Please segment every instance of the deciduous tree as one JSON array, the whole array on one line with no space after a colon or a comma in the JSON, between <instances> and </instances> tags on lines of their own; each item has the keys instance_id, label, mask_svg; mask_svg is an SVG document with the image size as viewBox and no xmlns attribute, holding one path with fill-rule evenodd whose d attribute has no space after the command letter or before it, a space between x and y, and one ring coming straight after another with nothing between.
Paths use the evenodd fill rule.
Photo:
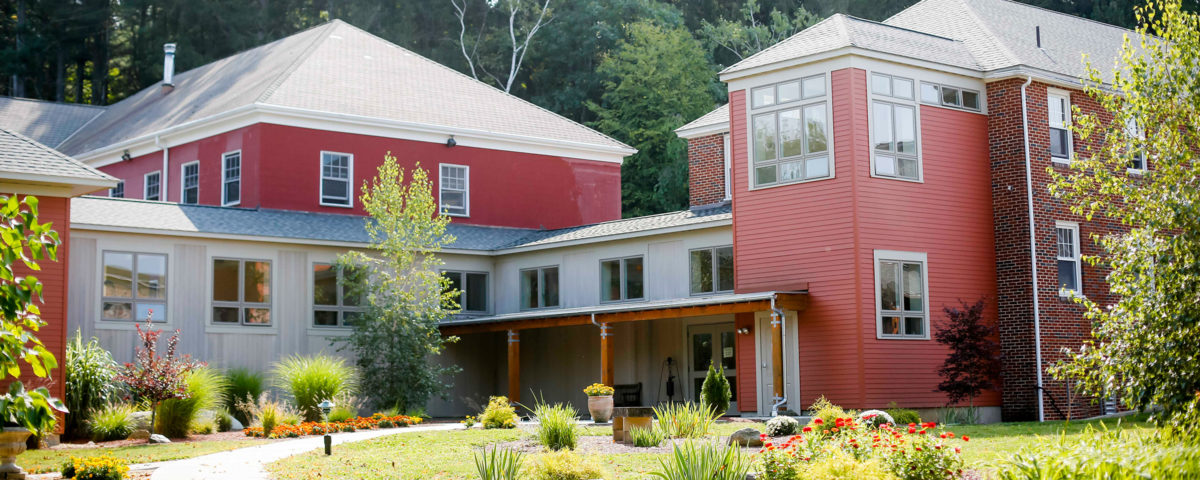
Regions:
<instances>
[{"instance_id":1,"label":"deciduous tree","mask_svg":"<svg viewBox=\"0 0 1200 480\"><path fill-rule=\"evenodd\" d=\"M948 322L935 335L936 341L948 347L949 353L943 364L938 370L938 374L945 379L938 386L937 390L946 393L949 406L965 400L973 407L975 398L985 390L994 388L994 382L1000 369L998 353L1000 347L993 339L995 328L985 322L983 316L985 301L981 299L973 304L962 303L961 308L944 307Z\"/></svg>"}]
</instances>

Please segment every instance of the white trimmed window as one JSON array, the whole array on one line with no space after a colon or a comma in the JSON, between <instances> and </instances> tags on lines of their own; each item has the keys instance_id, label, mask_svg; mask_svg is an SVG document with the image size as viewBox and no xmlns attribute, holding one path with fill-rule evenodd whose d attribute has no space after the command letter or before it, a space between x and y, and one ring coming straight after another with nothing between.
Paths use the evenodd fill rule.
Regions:
<instances>
[{"instance_id":1,"label":"white trimmed window","mask_svg":"<svg viewBox=\"0 0 1200 480\"><path fill-rule=\"evenodd\" d=\"M559 270L557 266L543 267L520 270L520 309L531 309L555 307L559 306Z\"/></svg>"},{"instance_id":2,"label":"white trimmed window","mask_svg":"<svg viewBox=\"0 0 1200 480\"><path fill-rule=\"evenodd\" d=\"M351 181L353 173L353 156L349 154L330 152L321 152L320 205L348 207L352 205L352 194Z\"/></svg>"},{"instance_id":3,"label":"white trimmed window","mask_svg":"<svg viewBox=\"0 0 1200 480\"><path fill-rule=\"evenodd\" d=\"M441 164L439 182L439 202L441 213L452 216L469 216L469 167L460 165Z\"/></svg>"},{"instance_id":4,"label":"white trimmed window","mask_svg":"<svg viewBox=\"0 0 1200 480\"><path fill-rule=\"evenodd\" d=\"M600 264L601 302L613 302L629 300L635 300L644 298L644 272L642 256L602 260Z\"/></svg>"},{"instance_id":5,"label":"white trimmed window","mask_svg":"<svg viewBox=\"0 0 1200 480\"><path fill-rule=\"evenodd\" d=\"M213 258L212 302L213 306L212 323L218 325L271 326L271 262L266 260Z\"/></svg>"},{"instance_id":6,"label":"white trimmed window","mask_svg":"<svg viewBox=\"0 0 1200 480\"><path fill-rule=\"evenodd\" d=\"M318 327L339 327L354 326L364 310L361 306L360 297L361 293L357 289L363 280L358 270L343 268L325 263L314 263L313 268L313 326Z\"/></svg>"},{"instance_id":7,"label":"white trimmed window","mask_svg":"<svg viewBox=\"0 0 1200 480\"><path fill-rule=\"evenodd\" d=\"M733 291L734 286L733 251L732 246L693 249L689 253L689 279L691 295L708 294Z\"/></svg>"},{"instance_id":8,"label":"white trimmed window","mask_svg":"<svg viewBox=\"0 0 1200 480\"><path fill-rule=\"evenodd\" d=\"M167 278L167 256L162 254L152 254L112 251L104 251L102 255L103 262L102 281L102 320L141 322L150 316L152 322L166 322Z\"/></svg>"},{"instance_id":9,"label":"white trimmed window","mask_svg":"<svg viewBox=\"0 0 1200 480\"><path fill-rule=\"evenodd\" d=\"M825 75L821 74L793 81L752 89L752 117L751 121L753 186L760 187L832 177L832 165L829 135L829 116Z\"/></svg>"},{"instance_id":10,"label":"white trimmed window","mask_svg":"<svg viewBox=\"0 0 1200 480\"><path fill-rule=\"evenodd\" d=\"M119 181L116 186L109 190L109 197L114 198L125 198L124 187L124 181Z\"/></svg>"},{"instance_id":11,"label":"white trimmed window","mask_svg":"<svg viewBox=\"0 0 1200 480\"><path fill-rule=\"evenodd\" d=\"M152 200L156 201L161 200L161 174L160 170L144 175L144 183L143 198L146 200Z\"/></svg>"},{"instance_id":12,"label":"white trimmed window","mask_svg":"<svg viewBox=\"0 0 1200 480\"><path fill-rule=\"evenodd\" d=\"M222 158L222 206L229 206L237 205L240 203L241 183L241 155L240 151L225 153Z\"/></svg>"},{"instance_id":13,"label":"white trimmed window","mask_svg":"<svg viewBox=\"0 0 1200 480\"><path fill-rule=\"evenodd\" d=\"M488 309L488 276L486 272L442 271L443 275L449 279L450 283L449 288L460 292L455 300L463 313L486 313Z\"/></svg>"},{"instance_id":14,"label":"white trimmed window","mask_svg":"<svg viewBox=\"0 0 1200 480\"><path fill-rule=\"evenodd\" d=\"M1073 141L1070 129L1071 121L1071 108L1069 94L1065 93L1051 92L1048 96L1048 102L1047 106L1050 138L1050 152L1053 161L1071 161L1073 148Z\"/></svg>"},{"instance_id":15,"label":"white trimmed window","mask_svg":"<svg viewBox=\"0 0 1200 480\"><path fill-rule=\"evenodd\" d=\"M199 176L199 165L198 160L182 165L181 170L182 191L181 193L180 202L184 204L198 204Z\"/></svg>"},{"instance_id":16,"label":"white trimmed window","mask_svg":"<svg viewBox=\"0 0 1200 480\"><path fill-rule=\"evenodd\" d=\"M1059 293L1060 296L1075 296L1080 295L1082 282L1081 277L1081 261L1079 227L1076 223L1058 222L1056 226L1057 265Z\"/></svg>"},{"instance_id":17,"label":"white trimmed window","mask_svg":"<svg viewBox=\"0 0 1200 480\"><path fill-rule=\"evenodd\" d=\"M929 331L927 257L925 253L876 250L874 254L875 260L875 286L877 318L877 338L886 338L929 339Z\"/></svg>"},{"instance_id":18,"label":"white trimmed window","mask_svg":"<svg viewBox=\"0 0 1200 480\"><path fill-rule=\"evenodd\" d=\"M921 103L973 111L981 111L980 92L973 90L922 82L921 87Z\"/></svg>"},{"instance_id":19,"label":"white trimmed window","mask_svg":"<svg viewBox=\"0 0 1200 480\"><path fill-rule=\"evenodd\" d=\"M1147 159L1145 147L1146 136L1144 130L1135 117L1130 116L1126 121L1125 130L1130 142L1132 145L1130 156L1130 160L1127 168L1131 172L1137 173L1144 172L1147 167Z\"/></svg>"},{"instance_id":20,"label":"white trimmed window","mask_svg":"<svg viewBox=\"0 0 1200 480\"><path fill-rule=\"evenodd\" d=\"M914 82L910 79L872 72L871 79L871 92L873 97L871 114L872 124L874 174L878 176L914 180L921 180L921 170L918 153L917 109L914 99Z\"/></svg>"}]
</instances>

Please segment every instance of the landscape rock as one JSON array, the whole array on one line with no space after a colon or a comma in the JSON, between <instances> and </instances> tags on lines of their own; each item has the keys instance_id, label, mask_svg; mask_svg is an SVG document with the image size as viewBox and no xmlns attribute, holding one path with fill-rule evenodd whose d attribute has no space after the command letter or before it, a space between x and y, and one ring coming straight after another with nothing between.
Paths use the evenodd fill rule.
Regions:
<instances>
[{"instance_id":1,"label":"landscape rock","mask_svg":"<svg viewBox=\"0 0 1200 480\"><path fill-rule=\"evenodd\" d=\"M241 431L245 428L241 422L236 418L231 418L231 427L230 431Z\"/></svg>"},{"instance_id":2,"label":"landscape rock","mask_svg":"<svg viewBox=\"0 0 1200 480\"><path fill-rule=\"evenodd\" d=\"M730 435L728 442L731 445L735 444L746 447L759 447L763 446L763 442L761 438L761 432L752 428L745 428L737 431Z\"/></svg>"},{"instance_id":3,"label":"landscape rock","mask_svg":"<svg viewBox=\"0 0 1200 480\"><path fill-rule=\"evenodd\" d=\"M149 439L151 435L149 431L145 429L135 429L130 435L127 439L139 440Z\"/></svg>"},{"instance_id":4,"label":"landscape rock","mask_svg":"<svg viewBox=\"0 0 1200 480\"><path fill-rule=\"evenodd\" d=\"M162 435L158 434L154 434L149 436L149 443L154 444L168 444L172 442L166 437Z\"/></svg>"}]
</instances>

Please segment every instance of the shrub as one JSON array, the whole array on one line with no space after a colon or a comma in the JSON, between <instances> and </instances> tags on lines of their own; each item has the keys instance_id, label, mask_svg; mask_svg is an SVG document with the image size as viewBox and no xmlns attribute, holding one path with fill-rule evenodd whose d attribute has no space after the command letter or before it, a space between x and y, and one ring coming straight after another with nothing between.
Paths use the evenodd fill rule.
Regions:
<instances>
[{"instance_id":1,"label":"shrub","mask_svg":"<svg viewBox=\"0 0 1200 480\"><path fill-rule=\"evenodd\" d=\"M230 368L224 373L229 387L226 407L233 416L239 420L243 425L248 426L253 419L249 412L238 408L239 403L249 399L258 399L265 390L265 380L262 373L245 368Z\"/></svg>"},{"instance_id":2,"label":"shrub","mask_svg":"<svg viewBox=\"0 0 1200 480\"><path fill-rule=\"evenodd\" d=\"M299 356L290 356L275 363L273 369L280 386L290 393L299 412L306 421L320 421L322 414L318 405L325 400L329 400L354 393L357 381L354 368L343 359L323 354L309 357Z\"/></svg>"},{"instance_id":3,"label":"shrub","mask_svg":"<svg viewBox=\"0 0 1200 480\"><path fill-rule=\"evenodd\" d=\"M660 471L651 472L652 475L665 480L744 480L752 464L752 457L742 455L740 447L715 444L711 442L698 442L688 441L682 445L674 444L672 455L660 460Z\"/></svg>"},{"instance_id":4,"label":"shrub","mask_svg":"<svg viewBox=\"0 0 1200 480\"><path fill-rule=\"evenodd\" d=\"M519 480L523 457L521 453L508 448L493 447L490 451L486 450L479 451L474 454L474 458L480 480Z\"/></svg>"},{"instance_id":5,"label":"shrub","mask_svg":"<svg viewBox=\"0 0 1200 480\"><path fill-rule=\"evenodd\" d=\"M895 424L900 425L907 425L913 423L921 423L921 419L918 412L912 409L899 408L895 402L891 402L885 411L892 417Z\"/></svg>"},{"instance_id":6,"label":"shrub","mask_svg":"<svg viewBox=\"0 0 1200 480\"><path fill-rule=\"evenodd\" d=\"M354 407L350 406L336 405L331 411L328 416L328 422L340 422L355 418L358 416L358 412Z\"/></svg>"},{"instance_id":7,"label":"shrub","mask_svg":"<svg viewBox=\"0 0 1200 480\"><path fill-rule=\"evenodd\" d=\"M109 406L92 414L91 418L88 422L88 430L93 441L101 442L127 439L134 429L132 414L136 411L130 404L118 404Z\"/></svg>"},{"instance_id":8,"label":"shrub","mask_svg":"<svg viewBox=\"0 0 1200 480\"><path fill-rule=\"evenodd\" d=\"M217 424L213 421L199 421L193 422L189 429L190 433L200 435L208 435L217 431Z\"/></svg>"},{"instance_id":9,"label":"shrub","mask_svg":"<svg viewBox=\"0 0 1200 480\"><path fill-rule=\"evenodd\" d=\"M119 387L116 380L118 366L108 351L100 346L97 338L93 338L85 344L78 329L68 343L66 349L66 361L63 366L64 370L65 404L69 411L65 416L64 435L68 437L80 437L87 434L89 418L106 407L117 395Z\"/></svg>"},{"instance_id":10,"label":"shrub","mask_svg":"<svg viewBox=\"0 0 1200 480\"><path fill-rule=\"evenodd\" d=\"M659 446L665 439L666 435L661 429L655 428L640 428L636 427L630 429L630 435L633 441L633 445L640 448L655 447Z\"/></svg>"},{"instance_id":11,"label":"shrub","mask_svg":"<svg viewBox=\"0 0 1200 480\"><path fill-rule=\"evenodd\" d=\"M479 420L485 429L504 428L515 428L517 423L518 418L514 408L505 396L495 396L490 398L489 402L484 412L480 414Z\"/></svg>"},{"instance_id":12,"label":"shrub","mask_svg":"<svg viewBox=\"0 0 1200 480\"><path fill-rule=\"evenodd\" d=\"M800 428L799 421L789 416L777 416L770 419L766 424L766 435L773 437L788 436L796 434Z\"/></svg>"},{"instance_id":13,"label":"shrub","mask_svg":"<svg viewBox=\"0 0 1200 480\"><path fill-rule=\"evenodd\" d=\"M689 403L669 403L653 409L655 416L659 421L659 426L666 435L675 438L696 438L708 435L714 423L715 417L710 407Z\"/></svg>"},{"instance_id":14,"label":"shrub","mask_svg":"<svg viewBox=\"0 0 1200 480\"><path fill-rule=\"evenodd\" d=\"M227 387L225 377L210 368L204 367L193 370L185 375L187 397L164 400L157 406L156 415L155 431L171 438L179 438L186 437L200 410L213 409L224 403Z\"/></svg>"},{"instance_id":15,"label":"shrub","mask_svg":"<svg viewBox=\"0 0 1200 480\"><path fill-rule=\"evenodd\" d=\"M555 451L538 456L528 470L527 479L532 480L587 480L612 478L609 473L595 457L579 455L567 450Z\"/></svg>"},{"instance_id":16,"label":"shrub","mask_svg":"<svg viewBox=\"0 0 1200 480\"><path fill-rule=\"evenodd\" d=\"M994 476L1000 480L1030 480L1051 478L1124 480L1143 479L1189 479L1200 478L1200 446L1193 441L1174 439L1158 434L1141 436L1124 431L1096 431L1089 426L1080 436L1073 438L1062 437L1043 440L998 462Z\"/></svg>"},{"instance_id":17,"label":"shrub","mask_svg":"<svg viewBox=\"0 0 1200 480\"><path fill-rule=\"evenodd\" d=\"M129 472L128 461L108 455L81 458L72 456L60 467L62 478L73 478L77 480L123 480Z\"/></svg>"},{"instance_id":18,"label":"shrub","mask_svg":"<svg viewBox=\"0 0 1200 480\"><path fill-rule=\"evenodd\" d=\"M933 335L938 342L948 347L949 353L938 371L939 376L945 378L936 388L947 395L948 405L955 404L967 399L972 407L975 398L985 390L994 389L1000 370L1000 346L993 338L997 329L984 319L985 300L980 299L974 304L963 303L961 308L943 307L948 321Z\"/></svg>"},{"instance_id":19,"label":"shrub","mask_svg":"<svg viewBox=\"0 0 1200 480\"><path fill-rule=\"evenodd\" d=\"M154 310L148 310L145 331L140 324L135 325L140 345L137 349L135 362L125 364L119 374L117 379L125 384L134 398L149 403L151 413L151 430L157 425L158 405L165 400L187 398L189 389L187 384L188 374L197 369L205 366L204 362L194 362L189 355L176 355L179 331L175 331L167 341L166 355L158 355L158 340L163 330L153 330L151 321ZM186 429L186 423L181 427Z\"/></svg>"},{"instance_id":20,"label":"shrub","mask_svg":"<svg viewBox=\"0 0 1200 480\"><path fill-rule=\"evenodd\" d=\"M573 406L561 403L557 403L553 405L546 404L539 401L534 410L534 414L538 422L537 435L540 443L551 450L575 449L579 434L577 421L579 416L578 412Z\"/></svg>"},{"instance_id":21,"label":"shrub","mask_svg":"<svg viewBox=\"0 0 1200 480\"><path fill-rule=\"evenodd\" d=\"M709 406L712 409L714 417L719 417L725 413L728 409L731 398L731 389L727 379L724 374L723 365L717 366L710 362L710 364L707 375L701 387L701 404Z\"/></svg>"},{"instance_id":22,"label":"shrub","mask_svg":"<svg viewBox=\"0 0 1200 480\"><path fill-rule=\"evenodd\" d=\"M214 409L214 419L213 419L216 431L221 432L227 432L232 430L232 422L233 418L227 409L223 408Z\"/></svg>"},{"instance_id":23,"label":"shrub","mask_svg":"<svg viewBox=\"0 0 1200 480\"><path fill-rule=\"evenodd\" d=\"M834 427L837 419L840 418L849 417L854 415L854 411L845 411L839 406L835 405L830 402L822 395L809 407L812 412L812 419L809 423L808 426L817 431L824 432Z\"/></svg>"}]
</instances>

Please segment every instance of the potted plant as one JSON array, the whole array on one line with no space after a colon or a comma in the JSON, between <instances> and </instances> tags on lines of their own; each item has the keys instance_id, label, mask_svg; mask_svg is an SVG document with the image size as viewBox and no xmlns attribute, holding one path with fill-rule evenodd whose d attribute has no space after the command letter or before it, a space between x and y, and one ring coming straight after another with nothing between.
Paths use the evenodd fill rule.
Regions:
<instances>
[{"instance_id":1,"label":"potted plant","mask_svg":"<svg viewBox=\"0 0 1200 480\"><path fill-rule=\"evenodd\" d=\"M27 391L21 381L15 381L10 385L8 393L0 397L0 416L4 420L3 428L0 432L0 478L18 478L9 474L22 474L22 469L15 464L16 457L25 451L27 438L33 434L41 434L53 429L57 421L56 412L67 413L66 409L59 399L51 397L48 390L43 387Z\"/></svg>"},{"instance_id":2,"label":"potted plant","mask_svg":"<svg viewBox=\"0 0 1200 480\"><path fill-rule=\"evenodd\" d=\"M592 418L595 423L605 423L609 421L613 410L613 398L614 388L600 383L595 383L584 388L584 392L588 395L588 409Z\"/></svg>"}]
</instances>

